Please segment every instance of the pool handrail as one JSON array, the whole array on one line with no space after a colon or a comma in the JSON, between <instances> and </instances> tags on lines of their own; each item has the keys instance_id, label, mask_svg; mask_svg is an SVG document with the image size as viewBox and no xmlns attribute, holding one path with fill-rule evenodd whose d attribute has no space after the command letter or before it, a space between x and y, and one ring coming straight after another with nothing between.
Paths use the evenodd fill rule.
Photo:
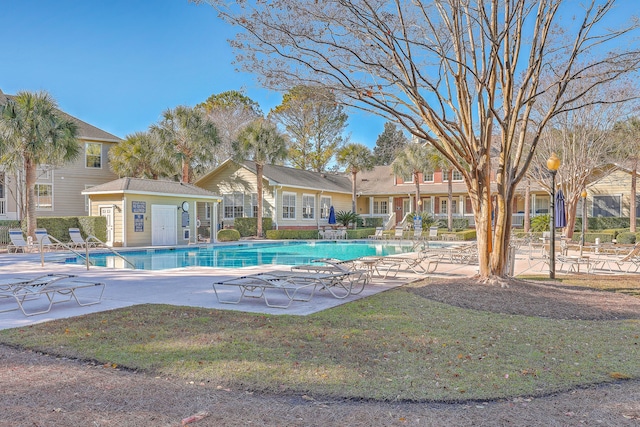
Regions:
<instances>
[{"instance_id":1,"label":"pool handrail","mask_svg":"<svg viewBox=\"0 0 640 427\"><path fill-rule=\"evenodd\" d=\"M85 245L86 256L72 248L67 244L62 242L53 236L49 235L48 237L62 247L67 250L74 253L84 259L86 264L87 270L89 270L90 265L94 264L90 261L89 252L89 245ZM106 249L113 253L116 256L120 258L132 267L132 270L136 268L134 264L112 248L108 246L98 238L92 235L89 235L86 240L88 242L92 239L101 245L101 247ZM41 246L39 247L41 258L41 266L44 266L44 250L42 239L39 244Z\"/></svg>"},{"instance_id":2,"label":"pool handrail","mask_svg":"<svg viewBox=\"0 0 640 427\"><path fill-rule=\"evenodd\" d=\"M136 268L134 264L122 255L104 242L99 239L93 235L89 235L86 239L87 243L93 240L101 245L101 247L107 249L116 256L120 258L128 264L134 269Z\"/></svg>"}]
</instances>

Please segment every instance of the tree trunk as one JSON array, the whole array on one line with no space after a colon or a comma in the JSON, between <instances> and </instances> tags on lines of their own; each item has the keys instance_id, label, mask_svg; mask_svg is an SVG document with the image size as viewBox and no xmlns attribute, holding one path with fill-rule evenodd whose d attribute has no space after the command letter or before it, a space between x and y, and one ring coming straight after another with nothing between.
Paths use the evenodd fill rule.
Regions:
<instances>
[{"instance_id":1,"label":"tree trunk","mask_svg":"<svg viewBox=\"0 0 640 427\"><path fill-rule=\"evenodd\" d=\"M416 188L416 205L415 212L418 214L422 213L421 212L421 204L420 202L421 198L420 187L418 178L419 178L418 172L414 172L414 180Z\"/></svg>"},{"instance_id":2,"label":"tree trunk","mask_svg":"<svg viewBox=\"0 0 640 427\"><path fill-rule=\"evenodd\" d=\"M189 163L185 157L183 157L181 167L182 165L182 175L181 182L185 183L189 183L189 178L190 180L189 174L190 172Z\"/></svg>"},{"instance_id":3,"label":"tree trunk","mask_svg":"<svg viewBox=\"0 0 640 427\"><path fill-rule=\"evenodd\" d=\"M530 204L531 200L530 187L530 180L527 180L525 191L524 214L524 232L529 233L530 231L530 219L531 221L530 214L531 208Z\"/></svg>"},{"instance_id":4,"label":"tree trunk","mask_svg":"<svg viewBox=\"0 0 640 427\"><path fill-rule=\"evenodd\" d=\"M638 158L634 156L633 160L633 164L631 173L630 208L630 232L635 233L636 231L636 188L637 174Z\"/></svg>"},{"instance_id":5,"label":"tree trunk","mask_svg":"<svg viewBox=\"0 0 640 427\"><path fill-rule=\"evenodd\" d=\"M571 198L565 201L566 219L567 224L565 232L566 237L570 239L573 237L575 226L578 202L579 198L577 194L574 198L573 195Z\"/></svg>"},{"instance_id":6,"label":"tree trunk","mask_svg":"<svg viewBox=\"0 0 640 427\"><path fill-rule=\"evenodd\" d=\"M448 202L447 219L447 223L448 231L452 231L453 227L453 194L452 181L453 169L449 169L448 174Z\"/></svg>"},{"instance_id":7,"label":"tree trunk","mask_svg":"<svg viewBox=\"0 0 640 427\"><path fill-rule=\"evenodd\" d=\"M36 179L36 166L30 157L26 157L24 163L25 176L26 196L27 216L26 214L27 226L27 236L31 236L34 242L36 241L35 230L37 228L36 209L35 187Z\"/></svg>"},{"instance_id":8,"label":"tree trunk","mask_svg":"<svg viewBox=\"0 0 640 427\"><path fill-rule=\"evenodd\" d=\"M263 164L260 163L256 163L257 189L257 237L262 238L263 236L263 223L262 219L263 215Z\"/></svg>"}]
</instances>

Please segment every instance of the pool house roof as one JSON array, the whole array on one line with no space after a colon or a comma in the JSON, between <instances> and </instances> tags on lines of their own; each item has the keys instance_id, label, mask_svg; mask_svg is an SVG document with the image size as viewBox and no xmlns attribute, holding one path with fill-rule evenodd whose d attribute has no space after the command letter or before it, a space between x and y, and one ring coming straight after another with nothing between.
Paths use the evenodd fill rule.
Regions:
<instances>
[{"instance_id":1,"label":"pool house roof","mask_svg":"<svg viewBox=\"0 0 640 427\"><path fill-rule=\"evenodd\" d=\"M150 195L190 197L204 199L216 199L221 200L222 198L207 190L190 184L172 181L144 179L125 177L86 189L81 194L86 195L111 194L145 194Z\"/></svg>"}]
</instances>

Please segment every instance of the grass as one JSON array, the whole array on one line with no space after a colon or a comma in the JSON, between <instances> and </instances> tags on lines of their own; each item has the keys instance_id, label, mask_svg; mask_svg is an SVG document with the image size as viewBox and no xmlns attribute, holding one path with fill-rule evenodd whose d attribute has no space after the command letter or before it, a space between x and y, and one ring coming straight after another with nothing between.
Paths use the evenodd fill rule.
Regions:
<instances>
[{"instance_id":1,"label":"grass","mask_svg":"<svg viewBox=\"0 0 640 427\"><path fill-rule=\"evenodd\" d=\"M458 308L424 299L403 289L397 289L305 317L281 315L276 316L163 305L143 305L39 324L0 332L0 342L57 355L95 361L106 366L144 371L150 374L244 390L359 399L425 401L489 400L517 396L546 394L590 384L640 377L640 321L572 321L499 314Z\"/></svg>"}]
</instances>

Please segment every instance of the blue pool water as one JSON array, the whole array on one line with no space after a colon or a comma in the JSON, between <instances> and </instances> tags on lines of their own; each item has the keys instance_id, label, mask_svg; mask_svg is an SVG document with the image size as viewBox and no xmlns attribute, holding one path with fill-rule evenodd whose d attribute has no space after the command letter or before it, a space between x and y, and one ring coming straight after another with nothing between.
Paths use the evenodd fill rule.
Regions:
<instances>
[{"instance_id":1,"label":"blue pool water","mask_svg":"<svg viewBox=\"0 0 640 427\"><path fill-rule=\"evenodd\" d=\"M412 251L412 245L406 243L353 241L333 242L297 242L253 243L234 245L210 245L195 247L163 249L121 250L121 254L138 269L151 270L158 270L196 266L203 267L220 267L237 268L269 264L284 265L292 265L307 264L318 258L334 258L344 260L367 256L383 256L404 253ZM132 268L126 262L109 252L90 254L92 265L119 268ZM71 256L66 258L65 262L71 264L84 264L84 258Z\"/></svg>"}]
</instances>

